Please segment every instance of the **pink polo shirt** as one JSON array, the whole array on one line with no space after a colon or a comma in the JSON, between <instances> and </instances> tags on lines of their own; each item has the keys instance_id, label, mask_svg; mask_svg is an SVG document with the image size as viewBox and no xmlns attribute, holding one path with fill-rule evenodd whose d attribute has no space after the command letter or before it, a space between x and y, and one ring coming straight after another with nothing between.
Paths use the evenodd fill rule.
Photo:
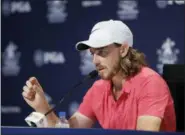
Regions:
<instances>
[{"instance_id":1,"label":"pink polo shirt","mask_svg":"<svg viewBox=\"0 0 185 135\"><path fill-rule=\"evenodd\" d=\"M113 129L129 129L136 130L137 119L139 116L148 115L162 118L161 131L176 131L176 120L173 100L170 94L169 88L161 76L151 69L146 67L143 67L140 73L139 73L130 79L125 82L122 88L122 93L119 99L115 101L112 95L112 89L110 81L104 80L100 80L96 81L93 85L88 91L84 97L83 101L80 106L78 110L80 113L86 116L95 121L97 120L103 128L108 129L106 128Z\"/></svg>"}]
</instances>

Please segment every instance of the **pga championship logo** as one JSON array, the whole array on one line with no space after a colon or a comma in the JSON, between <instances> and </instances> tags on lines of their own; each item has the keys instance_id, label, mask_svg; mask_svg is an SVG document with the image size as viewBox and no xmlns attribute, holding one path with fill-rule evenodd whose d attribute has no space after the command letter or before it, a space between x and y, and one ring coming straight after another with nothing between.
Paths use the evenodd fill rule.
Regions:
<instances>
[{"instance_id":1,"label":"pga championship logo","mask_svg":"<svg viewBox=\"0 0 185 135\"><path fill-rule=\"evenodd\" d=\"M169 4L169 6L174 5L184 5L185 4L185 0L156 0L156 4L158 8L163 9L167 7Z\"/></svg>"},{"instance_id":2,"label":"pga championship logo","mask_svg":"<svg viewBox=\"0 0 185 135\"><path fill-rule=\"evenodd\" d=\"M126 0L120 0L118 3L118 8L117 14L119 18L119 19L124 20L134 20L138 18L139 11L138 9L138 5L137 1L133 0L128 0L130 1Z\"/></svg>"},{"instance_id":3,"label":"pga championship logo","mask_svg":"<svg viewBox=\"0 0 185 135\"><path fill-rule=\"evenodd\" d=\"M16 1L4 0L2 3L2 11L3 15L7 17L11 15L11 14L18 13L27 13L31 12L32 9L29 1Z\"/></svg>"},{"instance_id":4,"label":"pga championship logo","mask_svg":"<svg viewBox=\"0 0 185 135\"><path fill-rule=\"evenodd\" d=\"M5 51L2 54L2 72L4 76L17 76L19 74L20 70L19 60L21 55L21 53L17 51L18 48L19 47L12 42L9 42L6 48L5 47Z\"/></svg>"},{"instance_id":5,"label":"pga championship logo","mask_svg":"<svg viewBox=\"0 0 185 135\"><path fill-rule=\"evenodd\" d=\"M176 43L168 37L163 43L160 49L157 49L158 61L157 68L159 73L162 74L163 72L163 65L166 64L175 64L178 60L178 55L180 52L181 51L177 48L175 48Z\"/></svg>"},{"instance_id":6,"label":"pga championship logo","mask_svg":"<svg viewBox=\"0 0 185 135\"><path fill-rule=\"evenodd\" d=\"M20 114L22 112L22 108L20 106L16 106L8 105L9 106L5 105L7 106L3 105L1 107L1 113L6 114Z\"/></svg>"},{"instance_id":7,"label":"pga championship logo","mask_svg":"<svg viewBox=\"0 0 185 135\"><path fill-rule=\"evenodd\" d=\"M68 14L65 10L66 10L66 5L67 1L63 0L64 1L60 0L62 1L58 0L53 0L55 1L51 0L53 1L47 1L48 9L47 18L49 23L62 23L66 21L66 16L67 18Z\"/></svg>"},{"instance_id":8,"label":"pga championship logo","mask_svg":"<svg viewBox=\"0 0 185 135\"><path fill-rule=\"evenodd\" d=\"M84 50L86 51L81 51L80 53L81 61L80 68L79 66L82 75L86 75L93 70L95 70L95 66L92 61L92 59L93 59L91 54L90 54L89 50Z\"/></svg>"},{"instance_id":9,"label":"pga championship logo","mask_svg":"<svg viewBox=\"0 0 185 135\"><path fill-rule=\"evenodd\" d=\"M90 7L101 6L102 5L102 1L100 0L92 0L94 1L87 0L83 0L81 3L82 7L86 7L84 8Z\"/></svg>"},{"instance_id":10,"label":"pga championship logo","mask_svg":"<svg viewBox=\"0 0 185 135\"><path fill-rule=\"evenodd\" d=\"M64 64L66 60L63 53L61 52L51 51L53 52L47 52L40 50L36 50L34 53L33 58L35 63L37 67L40 67L44 65L51 64Z\"/></svg>"}]
</instances>

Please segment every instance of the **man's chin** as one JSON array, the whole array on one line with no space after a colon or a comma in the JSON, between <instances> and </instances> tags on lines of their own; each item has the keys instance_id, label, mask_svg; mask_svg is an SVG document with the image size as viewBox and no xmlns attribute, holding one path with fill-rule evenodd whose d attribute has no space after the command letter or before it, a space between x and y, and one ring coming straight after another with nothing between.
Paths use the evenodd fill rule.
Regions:
<instances>
[{"instance_id":1,"label":"man's chin","mask_svg":"<svg viewBox=\"0 0 185 135\"><path fill-rule=\"evenodd\" d=\"M100 78L103 80L112 80L109 78Z\"/></svg>"},{"instance_id":2,"label":"man's chin","mask_svg":"<svg viewBox=\"0 0 185 135\"><path fill-rule=\"evenodd\" d=\"M111 80L111 76L100 74L99 73L100 78L104 80Z\"/></svg>"}]
</instances>

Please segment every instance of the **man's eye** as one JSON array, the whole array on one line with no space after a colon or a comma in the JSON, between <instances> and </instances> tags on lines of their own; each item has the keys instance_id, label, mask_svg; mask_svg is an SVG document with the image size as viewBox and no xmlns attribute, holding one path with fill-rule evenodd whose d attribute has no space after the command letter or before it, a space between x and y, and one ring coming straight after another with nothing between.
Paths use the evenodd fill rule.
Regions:
<instances>
[{"instance_id":1,"label":"man's eye","mask_svg":"<svg viewBox=\"0 0 185 135\"><path fill-rule=\"evenodd\" d=\"M99 55L104 56L106 56L108 52L105 50L101 50L100 52L99 50Z\"/></svg>"}]
</instances>

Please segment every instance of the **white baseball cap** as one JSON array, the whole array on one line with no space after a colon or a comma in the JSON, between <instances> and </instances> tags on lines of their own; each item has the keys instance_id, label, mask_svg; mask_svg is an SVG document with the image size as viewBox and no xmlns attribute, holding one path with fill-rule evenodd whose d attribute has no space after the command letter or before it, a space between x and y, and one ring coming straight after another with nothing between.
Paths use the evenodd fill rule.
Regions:
<instances>
[{"instance_id":1,"label":"white baseball cap","mask_svg":"<svg viewBox=\"0 0 185 135\"><path fill-rule=\"evenodd\" d=\"M107 46L114 43L120 44L127 43L131 48L133 45L133 35L131 31L128 26L121 21L117 20L110 20L106 21L102 21L95 24L91 31L91 33L88 40L78 42L76 45L76 49L80 51L80 50L84 50L92 47L93 48L99 48Z\"/></svg>"}]
</instances>

